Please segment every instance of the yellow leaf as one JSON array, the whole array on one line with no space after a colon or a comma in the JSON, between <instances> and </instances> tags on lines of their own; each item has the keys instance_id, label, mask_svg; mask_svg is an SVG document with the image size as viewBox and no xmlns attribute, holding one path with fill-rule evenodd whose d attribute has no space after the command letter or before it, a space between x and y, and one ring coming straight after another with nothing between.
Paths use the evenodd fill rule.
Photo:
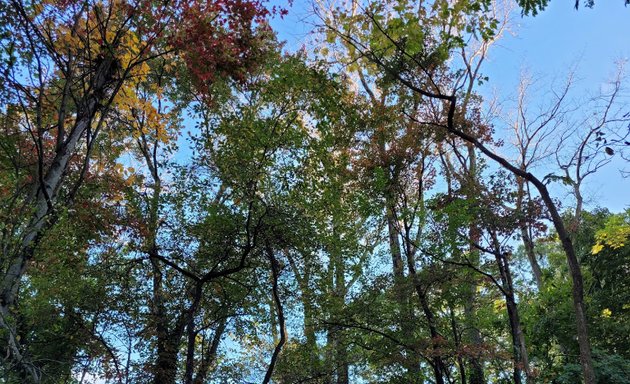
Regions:
<instances>
[{"instance_id":1,"label":"yellow leaf","mask_svg":"<svg viewBox=\"0 0 630 384\"><path fill-rule=\"evenodd\" d=\"M607 318L611 317L612 313L610 309L606 308L602 310L601 316Z\"/></svg>"},{"instance_id":2,"label":"yellow leaf","mask_svg":"<svg viewBox=\"0 0 630 384\"><path fill-rule=\"evenodd\" d=\"M506 304L504 300L494 300L493 305L494 312L499 312L506 308Z\"/></svg>"},{"instance_id":3,"label":"yellow leaf","mask_svg":"<svg viewBox=\"0 0 630 384\"><path fill-rule=\"evenodd\" d=\"M598 243L592 247L591 252L593 255L597 254L605 247L602 244Z\"/></svg>"}]
</instances>

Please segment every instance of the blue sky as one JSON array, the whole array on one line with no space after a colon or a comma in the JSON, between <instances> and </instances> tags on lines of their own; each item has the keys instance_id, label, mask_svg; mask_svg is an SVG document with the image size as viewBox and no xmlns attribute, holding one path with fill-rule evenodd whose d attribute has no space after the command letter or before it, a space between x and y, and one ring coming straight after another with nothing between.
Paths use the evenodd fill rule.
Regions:
<instances>
[{"instance_id":1,"label":"blue sky","mask_svg":"<svg viewBox=\"0 0 630 384\"><path fill-rule=\"evenodd\" d=\"M499 97L508 97L515 94L521 71L525 69L534 76L546 79L562 79L570 68L577 64L577 76L579 80L575 89L577 96L598 92L603 83L615 73L615 61L622 59L630 60L630 7L625 7L622 0L597 0L594 9L585 8L575 11L572 6L572 1L553 0L547 9L535 17L515 17L514 22L519 25L515 28L516 36L508 36L490 53L488 62L485 67L485 71L490 77L489 86L494 88ZM630 206L630 178L621 178L618 168L629 165L619 159L588 180L585 190L591 208L597 205L607 207L613 211L620 211ZM557 191L556 195L562 199L562 191ZM630 70L630 64L625 69Z\"/></svg>"},{"instance_id":2,"label":"blue sky","mask_svg":"<svg viewBox=\"0 0 630 384\"><path fill-rule=\"evenodd\" d=\"M515 96L521 72L525 70L533 76L543 81L562 80L570 68L577 68L578 81L574 90L574 96L597 93L605 81L611 78L616 68L615 61L622 59L630 59L630 7L625 7L622 0L597 0L594 9L582 7L577 11L573 8L573 0L552 0L546 10L533 17L521 17L518 11L514 14L512 31L516 34L505 37L491 50L483 72L491 78L481 93L495 94L499 100L506 100ZM602 170L589 180L584 190L587 198L587 207L602 206L617 212L630 206L630 178L623 179L617 169L627 164L617 161ZM283 20L274 20L273 25L282 40L286 40L288 50L293 51L307 43L312 24L307 0L297 0L290 9L290 14ZM555 193L558 198L565 199L567 194L557 187ZM547 170L539 170L541 178ZM274 4L285 3L278 0ZM630 102L627 109L630 113Z\"/></svg>"},{"instance_id":3,"label":"blue sky","mask_svg":"<svg viewBox=\"0 0 630 384\"><path fill-rule=\"evenodd\" d=\"M536 72L547 74L563 73L579 59L581 69L580 73L586 81L598 82L612 71L614 59L623 57L628 58L630 54L630 7L625 7L622 0L598 0L593 9L585 8L575 11L572 6L572 0L553 0L547 9L535 17L515 17L517 36L504 38L500 46L491 53L490 65L486 69L491 70L494 83L504 81L513 85L518 76L519 67L526 65Z\"/></svg>"}]
</instances>

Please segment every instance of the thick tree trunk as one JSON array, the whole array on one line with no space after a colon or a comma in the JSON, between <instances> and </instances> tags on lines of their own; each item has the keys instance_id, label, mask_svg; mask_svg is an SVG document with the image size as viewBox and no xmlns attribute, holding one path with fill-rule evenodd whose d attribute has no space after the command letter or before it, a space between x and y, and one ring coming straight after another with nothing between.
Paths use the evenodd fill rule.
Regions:
<instances>
[{"instance_id":1,"label":"thick tree trunk","mask_svg":"<svg viewBox=\"0 0 630 384\"><path fill-rule=\"evenodd\" d=\"M168 315L166 311L162 289L162 272L159 267L157 260L152 259L153 275L152 287L153 285L151 312L153 330L156 340L156 355L153 370L153 384L174 384L176 379L178 356L180 336L171 333ZM157 251L153 250L149 254Z\"/></svg>"},{"instance_id":2,"label":"thick tree trunk","mask_svg":"<svg viewBox=\"0 0 630 384\"><path fill-rule=\"evenodd\" d=\"M154 370L153 384L175 384L177 372L178 358L179 340L174 340L176 337L170 337L162 331L158 334L157 353Z\"/></svg>"}]
</instances>

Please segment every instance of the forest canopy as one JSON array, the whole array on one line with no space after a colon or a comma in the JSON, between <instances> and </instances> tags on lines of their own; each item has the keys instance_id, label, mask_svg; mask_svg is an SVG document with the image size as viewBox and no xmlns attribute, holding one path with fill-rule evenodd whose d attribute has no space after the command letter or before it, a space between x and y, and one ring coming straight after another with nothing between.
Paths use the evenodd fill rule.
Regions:
<instances>
[{"instance_id":1,"label":"forest canopy","mask_svg":"<svg viewBox=\"0 0 630 384\"><path fill-rule=\"evenodd\" d=\"M630 151L630 105L624 61L608 63L615 72L589 93L580 91L576 71L568 69L560 80L543 83L525 72L511 94L492 97L483 89L496 75L486 70L489 55L513 30L514 18L545 13L549 1L432 0L272 3L262 0L2 0L0 12L0 383L118 383L191 384L214 383L433 383L437 384L538 383L630 384L630 208L614 210L604 201L593 202L589 183L605 174L612 186L627 179ZM307 12L309 29L303 47L293 51L278 26L288 22L292 12Z\"/></svg>"}]
</instances>

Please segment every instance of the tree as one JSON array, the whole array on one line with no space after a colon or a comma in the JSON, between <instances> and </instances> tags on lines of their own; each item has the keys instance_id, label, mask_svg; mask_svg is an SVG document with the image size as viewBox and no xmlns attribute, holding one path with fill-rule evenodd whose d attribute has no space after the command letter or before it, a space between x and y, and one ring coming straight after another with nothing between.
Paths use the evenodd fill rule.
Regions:
<instances>
[{"instance_id":1,"label":"tree","mask_svg":"<svg viewBox=\"0 0 630 384\"><path fill-rule=\"evenodd\" d=\"M152 71L150 62L175 53L195 69L192 80L202 90L207 82L222 74L239 78L254 64L257 41L257 25L264 27L265 18L269 13L261 4L245 2L182 2L166 7L150 2L141 1L100 3L71 1L53 4L15 0L0 9L2 21L2 45L6 53L3 57L2 70L4 83L2 99L10 114L13 133L28 146L17 150L31 152L32 164L31 178L24 187L18 180L16 194L7 196L21 213L10 225L14 232L5 241L3 260L3 280L0 287L0 324L4 332L4 344L9 350L9 360L16 364L23 379L39 382L42 377L40 370L30 359L16 333L15 307L21 282L42 238L58 219L59 213L75 204L76 195L91 170L94 152L115 111L129 98L135 97L135 86ZM109 135L124 139L124 133L111 131ZM226 55L227 51L237 53L238 61ZM202 27L207 34L198 34Z\"/></svg>"}]
</instances>

